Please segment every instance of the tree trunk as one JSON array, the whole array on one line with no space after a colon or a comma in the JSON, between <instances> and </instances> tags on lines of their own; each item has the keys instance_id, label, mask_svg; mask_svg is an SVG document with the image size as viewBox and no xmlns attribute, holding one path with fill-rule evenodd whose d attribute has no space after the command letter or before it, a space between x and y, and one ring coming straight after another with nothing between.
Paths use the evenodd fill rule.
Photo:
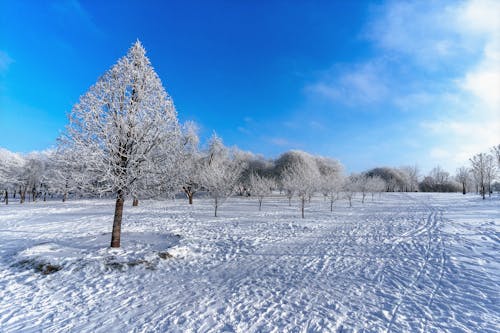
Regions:
<instances>
[{"instance_id":1,"label":"tree trunk","mask_svg":"<svg viewBox=\"0 0 500 333\"><path fill-rule=\"evenodd\" d=\"M217 198L213 199L215 200L215 209L214 216L217 217L218 202L218 199Z\"/></svg>"},{"instance_id":2,"label":"tree trunk","mask_svg":"<svg viewBox=\"0 0 500 333\"><path fill-rule=\"evenodd\" d=\"M188 193L188 200L190 205L194 204L193 203L193 193Z\"/></svg>"},{"instance_id":3,"label":"tree trunk","mask_svg":"<svg viewBox=\"0 0 500 333\"><path fill-rule=\"evenodd\" d=\"M124 200L123 196L123 192L120 190L117 195L116 203L115 208L114 219L112 232L111 245L112 248L118 248L120 247L121 225L123 212Z\"/></svg>"},{"instance_id":4,"label":"tree trunk","mask_svg":"<svg viewBox=\"0 0 500 333\"><path fill-rule=\"evenodd\" d=\"M64 203L67 199L67 192L65 191L63 195L62 203L63 202Z\"/></svg>"},{"instance_id":5,"label":"tree trunk","mask_svg":"<svg viewBox=\"0 0 500 333\"><path fill-rule=\"evenodd\" d=\"M330 202L330 209L332 213L333 211L333 203L334 203L332 199Z\"/></svg>"},{"instance_id":6,"label":"tree trunk","mask_svg":"<svg viewBox=\"0 0 500 333\"><path fill-rule=\"evenodd\" d=\"M131 205L135 207L139 205L139 201L138 198L134 197L133 200L133 205Z\"/></svg>"},{"instance_id":7,"label":"tree trunk","mask_svg":"<svg viewBox=\"0 0 500 333\"><path fill-rule=\"evenodd\" d=\"M364 205L364 202L366 194L364 193L362 193L362 202Z\"/></svg>"},{"instance_id":8,"label":"tree trunk","mask_svg":"<svg viewBox=\"0 0 500 333\"><path fill-rule=\"evenodd\" d=\"M290 207L291 205L291 197L288 197L289 205Z\"/></svg>"},{"instance_id":9,"label":"tree trunk","mask_svg":"<svg viewBox=\"0 0 500 333\"><path fill-rule=\"evenodd\" d=\"M301 204L301 217L304 218L304 213L305 203L305 199L306 201L305 196L303 199L302 197Z\"/></svg>"},{"instance_id":10,"label":"tree trunk","mask_svg":"<svg viewBox=\"0 0 500 333\"><path fill-rule=\"evenodd\" d=\"M46 197L47 193L45 192L44 191L43 201L46 202Z\"/></svg>"},{"instance_id":11,"label":"tree trunk","mask_svg":"<svg viewBox=\"0 0 500 333\"><path fill-rule=\"evenodd\" d=\"M261 211L262 201L262 199L259 199L259 211Z\"/></svg>"},{"instance_id":12,"label":"tree trunk","mask_svg":"<svg viewBox=\"0 0 500 333\"><path fill-rule=\"evenodd\" d=\"M463 188L462 191L463 195L467 194L466 193L466 188L465 183L462 183Z\"/></svg>"},{"instance_id":13,"label":"tree trunk","mask_svg":"<svg viewBox=\"0 0 500 333\"><path fill-rule=\"evenodd\" d=\"M8 191L6 188L5 193L5 204L8 205Z\"/></svg>"},{"instance_id":14,"label":"tree trunk","mask_svg":"<svg viewBox=\"0 0 500 333\"><path fill-rule=\"evenodd\" d=\"M25 202L26 190L20 190L19 195L20 193L20 204L23 204Z\"/></svg>"},{"instance_id":15,"label":"tree trunk","mask_svg":"<svg viewBox=\"0 0 500 333\"><path fill-rule=\"evenodd\" d=\"M483 185L482 184L481 189L482 198L484 201L485 197L485 186Z\"/></svg>"}]
</instances>

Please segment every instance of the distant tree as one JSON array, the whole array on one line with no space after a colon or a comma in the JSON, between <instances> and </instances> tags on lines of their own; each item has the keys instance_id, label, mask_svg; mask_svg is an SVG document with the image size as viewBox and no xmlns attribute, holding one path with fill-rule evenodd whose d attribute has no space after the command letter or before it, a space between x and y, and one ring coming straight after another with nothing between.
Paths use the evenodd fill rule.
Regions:
<instances>
[{"instance_id":1,"label":"distant tree","mask_svg":"<svg viewBox=\"0 0 500 333\"><path fill-rule=\"evenodd\" d=\"M71 151L78 156L86 158L79 166L87 177L86 184L79 184L100 193L113 193L116 197L115 211L111 241L111 247L120 247L121 226L124 200L128 194L136 196L143 186L158 189L160 180L157 176L169 169L169 154L175 154L178 147L179 128L175 109L172 101L165 91L141 44L138 40L130 49L126 56L122 58L96 82L72 109L66 131L59 140L60 148Z\"/></svg>"},{"instance_id":2,"label":"distant tree","mask_svg":"<svg viewBox=\"0 0 500 333\"><path fill-rule=\"evenodd\" d=\"M250 175L250 191L251 195L258 198L259 206L259 211L261 211L262 204L264 197L265 197L271 194L272 189L275 185L274 180L266 177L261 176L255 173Z\"/></svg>"},{"instance_id":3,"label":"distant tree","mask_svg":"<svg viewBox=\"0 0 500 333\"><path fill-rule=\"evenodd\" d=\"M470 169L469 169L465 167L461 167L457 169L455 178L462 186L462 191L463 195L465 195L467 190L467 186L470 180L470 173L471 173Z\"/></svg>"},{"instance_id":4,"label":"distant tree","mask_svg":"<svg viewBox=\"0 0 500 333\"><path fill-rule=\"evenodd\" d=\"M319 188L319 184L321 180L318 166L313 156L307 153L300 151L292 151L282 155L276 163L277 167L281 169L281 183L284 189L289 193L294 193L299 197L300 201L301 217L305 218L305 204Z\"/></svg>"},{"instance_id":5,"label":"distant tree","mask_svg":"<svg viewBox=\"0 0 500 333\"><path fill-rule=\"evenodd\" d=\"M500 168L500 144L496 146L495 145L492 149L492 153L494 157L495 156L497 163L498 168Z\"/></svg>"},{"instance_id":6,"label":"distant tree","mask_svg":"<svg viewBox=\"0 0 500 333\"><path fill-rule=\"evenodd\" d=\"M497 164L494 156L487 154L485 158L485 180L487 187L488 191L488 195L491 196L492 190L492 189L491 185L496 175L497 170L496 165Z\"/></svg>"},{"instance_id":7,"label":"distant tree","mask_svg":"<svg viewBox=\"0 0 500 333\"><path fill-rule=\"evenodd\" d=\"M419 178L419 169L417 165L413 165L415 166L404 166L400 168L401 172L404 173L406 180L406 191L408 191L413 192L418 190Z\"/></svg>"},{"instance_id":8,"label":"distant tree","mask_svg":"<svg viewBox=\"0 0 500 333\"><path fill-rule=\"evenodd\" d=\"M373 176L375 177L368 177L368 178L366 186L368 190L371 194L372 202L374 199L374 194L384 192L387 186L384 180L377 176Z\"/></svg>"},{"instance_id":9,"label":"distant tree","mask_svg":"<svg viewBox=\"0 0 500 333\"><path fill-rule=\"evenodd\" d=\"M485 187L487 168L487 158L485 153L479 153L471 158L470 161L472 165L472 168L474 175L479 187L479 191L484 201L485 197L486 185Z\"/></svg>"},{"instance_id":10,"label":"distant tree","mask_svg":"<svg viewBox=\"0 0 500 333\"><path fill-rule=\"evenodd\" d=\"M353 207L352 206L352 201L356 194L358 190L358 185L357 183L359 175L357 174L351 174L349 177L345 178L344 182L342 186L342 190L345 198L347 199L349 204L349 208Z\"/></svg>"},{"instance_id":11,"label":"distant tree","mask_svg":"<svg viewBox=\"0 0 500 333\"><path fill-rule=\"evenodd\" d=\"M234 193L242 170L244 166L236 162L229 149L224 146L222 141L215 133L211 138L209 144L209 148L201 170L200 177L202 185L208 192L209 196L213 199L214 211L214 216L217 217L218 209L230 195Z\"/></svg>"},{"instance_id":12,"label":"distant tree","mask_svg":"<svg viewBox=\"0 0 500 333\"><path fill-rule=\"evenodd\" d=\"M186 122L183 127L182 147L181 168L180 167L182 182L182 189L188 199L189 204L193 204L193 197L202 187L200 176L200 172L202 168L202 155L199 149L198 126L193 122Z\"/></svg>"}]
</instances>

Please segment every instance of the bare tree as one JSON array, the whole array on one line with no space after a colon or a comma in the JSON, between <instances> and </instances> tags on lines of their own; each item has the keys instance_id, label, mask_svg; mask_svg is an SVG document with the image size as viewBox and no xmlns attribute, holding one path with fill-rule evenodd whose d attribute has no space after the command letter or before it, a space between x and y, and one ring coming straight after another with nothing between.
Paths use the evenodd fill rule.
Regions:
<instances>
[{"instance_id":1,"label":"bare tree","mask_svg":"<svg viewBox=\"0 0 500 333\"><path fill-rule=\"evenodd\" d=\"M467 190L467 186L470 180L470 173L471 173L470 169L469 169L465 167L461 167L457 169L456 175L455 177L458 182L462 185L462 191L463 195L465 195Z\"/></svg>"},{"instance_id":2,"label":"bare tree","mask_svg":"<svg viewBox=\"0 0 500 333\"><path fill-rule=\"evenodd\" d=\"M486 167L487 169L486 162L486 156L488 156L484 153L479 153L471 158L470 160L472 165L472 169L476 180L478 184L480 193L483 199L485 199L485 194L486 188L485 184L486 178Z\"/></svg>"},{"instance_id":3,"label":"bare tree","mask_svg":"<svg viewBox=\"0 0 500 333\"><path fill-rule=\"evenodd\" d=\"M492 189L491 184L495 177L497 171L495 157L491 155L487 154L485 160L485 181L487 186L488 192L488 194L491 198Z\"/></svg>"},{"instance_id":4,"label":"bare tree","mask_svg":"<svg viewBox=\"0 0 500 333\"><path fill-rule=\"evenodd\" d=\"M500 144L496 146L495 145L492 149L492 153L494 157L495 156L497 163L499 169L500 167Z\"/></svg>"},{"instance_id":5,"label":"bare tree","mask_svg":"<svg viewBox=\"0 0 500 333\"><path fill-rule=\"evenodd\" d=\"M182 145L181 166L182 189L188 199L189 204L193 204L193 197L201 188L200 170L202 169L202 155L199 148L198 126L193 122L186 122L183 127Z\"/></svg>"},{"instance_id":6,"label":"bare tree","mask_svg":"<svg viewBox=\"0 0 500 333\"><path fill-rule=\"evenodd\" d=\"M80 161L83 173L87 175L86 184L79 184L100 193L114 193L116 200L111 243L111 247L120 247L121 226L124 201L127 194L136 195L145 185L156 189L159 185L150 183L160 181L156 176L165 173L165 166L171 160L167 157L178 149L179 128L175 109L172 101L165 91L149 60L145 55L145 50L138 40L130 49L126 56L122 58L97 81L72 109L66 131L60 139L60 148L71 150L78 156L85 157L85 161Z\"/></svg>"}]
</instances>

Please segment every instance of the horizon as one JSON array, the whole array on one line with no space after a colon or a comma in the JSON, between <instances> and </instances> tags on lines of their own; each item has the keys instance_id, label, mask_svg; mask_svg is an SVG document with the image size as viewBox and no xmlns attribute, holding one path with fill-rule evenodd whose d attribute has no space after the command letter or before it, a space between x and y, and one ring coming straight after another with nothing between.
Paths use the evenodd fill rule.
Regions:
<instances>
[{"instance_id":1,"label":"horizon","mask_svg":"<svg viewBox=\"0 0 500 333\"><path fill-rule=\"evenodd\" d=\"M6 139L0 146L10 151L24 153L45 150L55 146L57 137L64 129L70 109L98 78L122 57L137 38L141 41L168 94L173 98L180 122L194 120L201 128L200 137L204 143L214 130L227 144L272 159L293 148L339 160L350 173L384 166L397 167L417 164L425 174L438 164L451 174L475 154L487 151L500 141L500 97L500 19L494 15L500 10L500 3L486 0L432 3L384 1L299 3L292 7L279 0L263 4L217 2L209 4L192 2L188 5L152 1L130 13L126 3L110 2L99 4L68 1L10 3L1 0L0 69L0 133ZM137 20L136 25L122 24L131 19Z\"/></svg>"}]
</instances>

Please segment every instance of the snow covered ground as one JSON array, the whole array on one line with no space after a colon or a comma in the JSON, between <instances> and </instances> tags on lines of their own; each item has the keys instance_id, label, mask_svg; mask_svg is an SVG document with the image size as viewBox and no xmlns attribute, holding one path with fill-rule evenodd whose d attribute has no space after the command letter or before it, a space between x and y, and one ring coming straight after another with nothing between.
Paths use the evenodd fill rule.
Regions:
<instances>
[{"instance_id":1,"label":"snow covered ground","mask_svg":"<svg viewBox=\"0 0 500 333\"><path fill-rule=\"evenodd\" d=\"M213 208L207 199L197 200L192 207L184 201L144 201L133 209L128 201L125 208L121 250L108 249L114 208L112 200L95 200L28 203L22 206L14 202L0 207L0 332L345 332L498 332L500 328L500 197L482 201L477 195L443 194L386 194L349 209L345 202L337 202L334 213L330 213L329 204L317 196L306 210L306 219L301 219L297 203L289 207L286 198L265 199L262 212L258 212L256 199L249 198L232 198L220 209L218 218L213 218Z\"/></svg>"}]
</instances>

